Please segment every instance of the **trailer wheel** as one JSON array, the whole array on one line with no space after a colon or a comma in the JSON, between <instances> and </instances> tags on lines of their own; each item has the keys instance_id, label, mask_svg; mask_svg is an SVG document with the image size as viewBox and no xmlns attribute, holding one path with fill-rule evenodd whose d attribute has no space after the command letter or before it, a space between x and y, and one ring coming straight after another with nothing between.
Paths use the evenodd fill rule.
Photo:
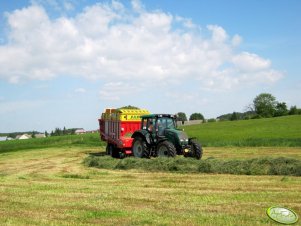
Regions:
<instances>
[{"instance_id":1,"label":"trailer wheel","mask_svg":"<svg viewBox=\"0 0 301 226\"><path fill-rule=\"evenodd\" d=\"M201 159L202 157L203 151L201 145L196 141L192 140L191 143L191 147L192 157L195 157L197 159Z\"/></svg>"},{"instance_id":2,"label":"trailer wheel","mask_svg":"<svg viewBox=\"0 0 301 226\"><path fill-rule=\"evenodd\" d=\"M133 143L132 151L135 157L141 158L145 157L143 158L149 158L150 154L149 149L147 146L146 142L139 136L134 138Z\"/></svg>"},{"instance_id":3,"label":"trailer wheel","mask_svg":"<svg viewBox=\"0 0 301 226\"><path fill-rule=\"evenodd\" d=\"M176 149L174 145L170 142L166 140L167 141L164 141L158 144L157 149L157 156L160 157L172 157L176 156Z\"/></svg>"},{"instance_id":4,"label":"trailer wheel","mask_svg":"<svg viewBox=\"0 0 301 226\"><path fill-rule=\"evenodd\" d=\"M113 146L115 145L111 144L107 144L106 150L106 154L109 155L114 158L118 158L120 157L119 154L118 149Z\"/></svg>"}]
</instances>

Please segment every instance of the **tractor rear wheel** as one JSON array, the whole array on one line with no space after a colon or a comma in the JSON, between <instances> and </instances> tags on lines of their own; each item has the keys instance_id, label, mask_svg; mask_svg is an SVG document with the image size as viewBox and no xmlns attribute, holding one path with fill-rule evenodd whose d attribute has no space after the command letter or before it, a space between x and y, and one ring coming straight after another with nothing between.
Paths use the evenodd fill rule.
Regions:
<instances>
[{"instance_id":1,"label":"tractor rear wheel","mask_svg":"<svg viewBox=\"0 0 301 226\"><path fill-rule=\"evenodd\" d=\"M157 149L157 156L160 157L172 157L176 156L176 149L174 145L170 142L166 140L167 141L164 141L158 144Z\"/></svg>"},{"instance_id":2,"label":"tractor rear wheel","mask_svg":"<svg viewBox=\"0 0 301 226\"><path fill-rule=\"evenodd\" d=\"M191 147L192 157L195 157L197 159L201 159L202 157L203 151L201 145L196 141L192 140L191 143Z\"/></svg>"},{"instance_id":3,"label":"tractor rear wheel","mask_svg":"<svg viewBox=\"0 0 301 226\"><path fill-rule=\"evenodd\" d=\"M140 137L135 137L133 141L132 151L135 157L142 158L149 158L150 155L149 148L148 148L146 143L144 139Z\"/></svg>"}]
</instances>

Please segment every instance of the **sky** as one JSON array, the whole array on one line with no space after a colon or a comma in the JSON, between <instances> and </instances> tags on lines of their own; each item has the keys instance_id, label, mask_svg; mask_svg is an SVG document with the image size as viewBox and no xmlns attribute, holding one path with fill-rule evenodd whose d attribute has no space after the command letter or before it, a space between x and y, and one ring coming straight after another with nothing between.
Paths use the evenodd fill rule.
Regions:
<instances>
[{"instance_id":1,"label":"sky","mask_svg":"<svg viewBox=\"0 0 301 226\"><path fill-rule=\"evenodd\" d=\"M28 0L8 1L0 0L0 132L31 131L50 131L56 128L83 128L87 130L98 129L98 118L105 108L115 108L131 105L147 109L153 113L170 113L185 112L188 118L193 112L200 112L207 118L213 118L226 113L245 111L259 93L271 93L280 102L286 102L288 107L293 106L301 107L301 13L301 1L297 0L226 0L196 0L179 1L171 0L94 1L90 0Z\"/></svg>"}]
</instances>

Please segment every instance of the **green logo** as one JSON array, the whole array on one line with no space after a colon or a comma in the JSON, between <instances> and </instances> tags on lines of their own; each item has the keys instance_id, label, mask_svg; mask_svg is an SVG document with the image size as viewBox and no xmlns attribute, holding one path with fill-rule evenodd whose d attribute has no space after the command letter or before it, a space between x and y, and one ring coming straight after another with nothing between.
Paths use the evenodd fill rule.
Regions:
<instances>
[{"instance_id":1,"label":"green logo","mask_svg":"<svg viewBox=\"0 0 301 226\"><path fill-rule=\"evenodd\" d=\"M267 209L267 214L270 218L279 223L285 224L287 225L296 223L298 220L298 216L294 211L287 208L281 207L271 207Z\"/></svg>"}]
</instances>

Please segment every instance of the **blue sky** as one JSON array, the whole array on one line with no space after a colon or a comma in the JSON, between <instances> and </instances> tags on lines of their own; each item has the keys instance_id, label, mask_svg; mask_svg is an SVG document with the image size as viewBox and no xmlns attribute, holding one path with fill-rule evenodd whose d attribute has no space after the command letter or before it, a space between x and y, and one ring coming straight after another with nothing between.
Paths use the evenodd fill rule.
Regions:
<instances>
[{"instance_id":1,"label":"blue sky","mask_svg":"<svg viewBox=\"0 0 301 226\"><path fill-rule=\"evenodd\" d=\"M274 95L278 101L285 101L289 107L293 105L301 106L300 92L301 88L300 65L301 41L301 2L296 0L285 1L281 0L224 1L218 0L211 1L137 0L132 1L50 0L0 1L0 132L26 131L35 130L49 132L57 127L66 128L82 127L88 130L98 128L97 119L105 107L119 107L130 104L147 109L154 113L164 112L168 113L185 112L188 116L195 112L201 112L207 119L235 111L243 112L256 96L264 91Z\"/></svg>"}]
</instances>

